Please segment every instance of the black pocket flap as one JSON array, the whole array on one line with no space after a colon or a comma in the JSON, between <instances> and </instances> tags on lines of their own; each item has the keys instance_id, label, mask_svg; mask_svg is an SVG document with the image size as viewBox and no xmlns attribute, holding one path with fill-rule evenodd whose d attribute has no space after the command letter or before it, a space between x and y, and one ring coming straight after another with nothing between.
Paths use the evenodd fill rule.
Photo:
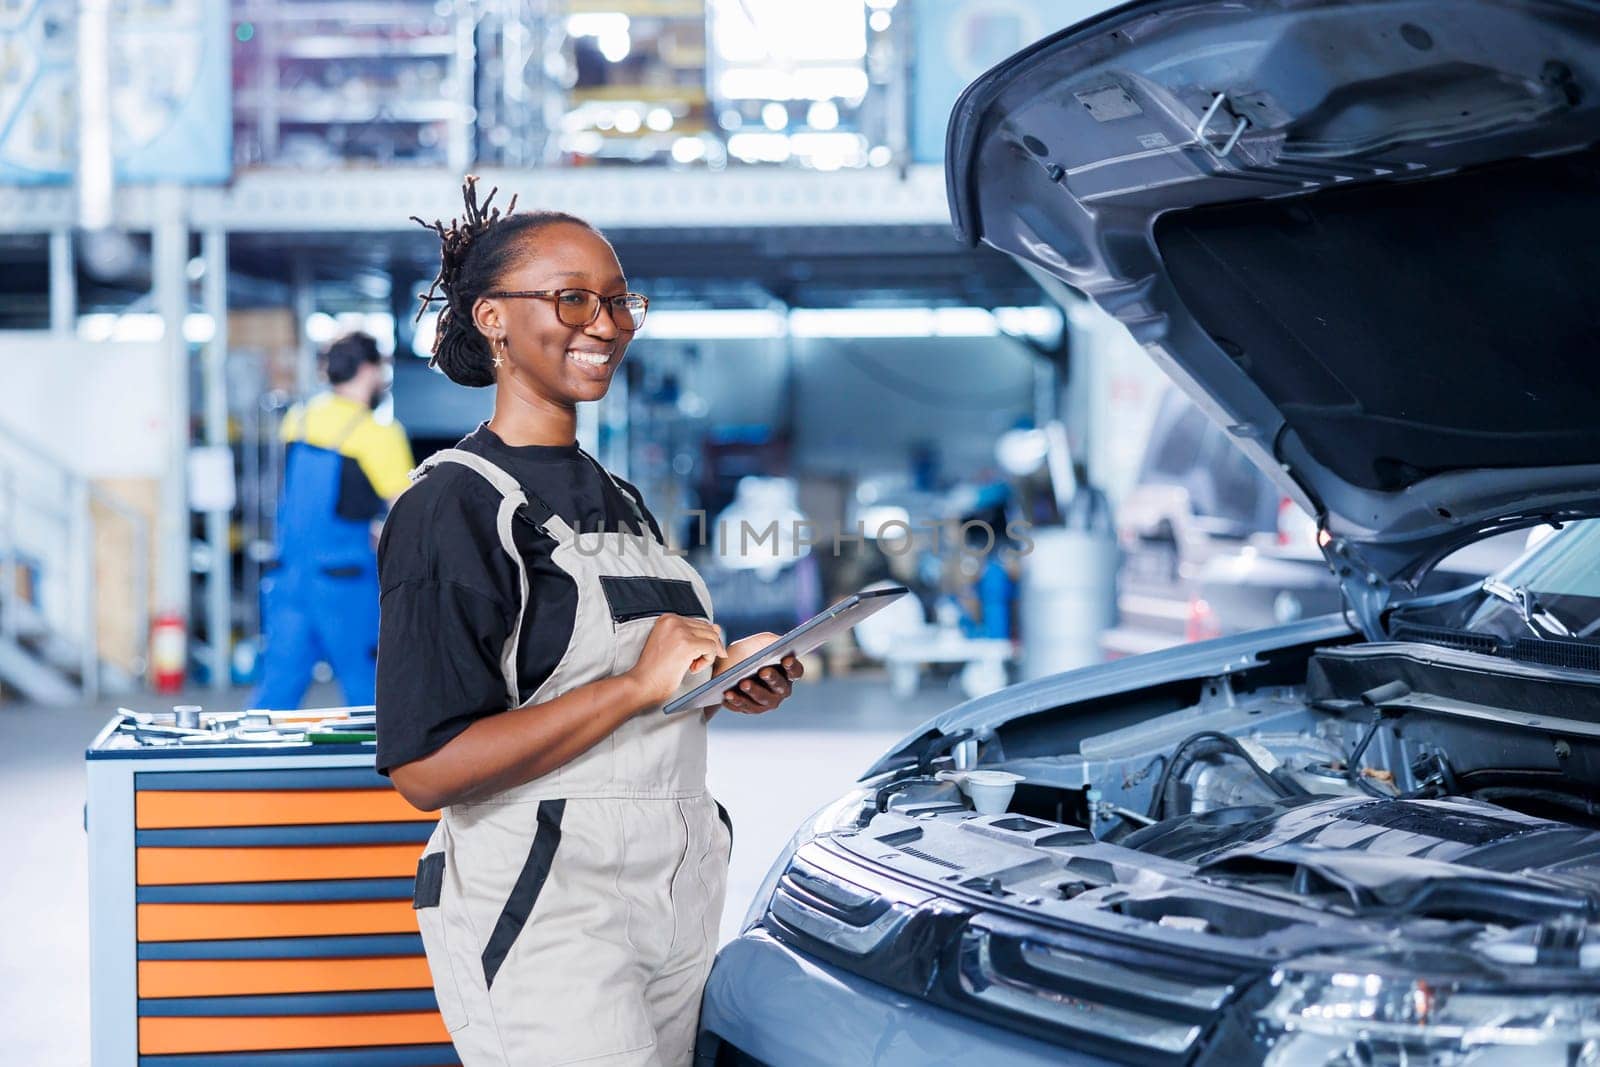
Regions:
<instances>
[{"instance_id":1,"label":"black pocket flap","mask_svg":"<svg viewBox=\"0 0 1600 1067\"><path fill-rule=\"evenodd\" d=\"M707 613L690 581L679 579L667 579L644 576L600 576L600 582L614 622L621 623L636 619L670 613L691 617L706 618Z\"/></svg>"},{"instance_id":2,"label":"black pocket flap","mask_svg":"<svg viewBox=\"0 0 1600 1067\"><path fill-rule=\"evenodd\" d=\"M445 853L435 852L422 857L418 864L413 897L413 909L418 909L439 906L445 869Z\"/></svg>"}]
</instances>

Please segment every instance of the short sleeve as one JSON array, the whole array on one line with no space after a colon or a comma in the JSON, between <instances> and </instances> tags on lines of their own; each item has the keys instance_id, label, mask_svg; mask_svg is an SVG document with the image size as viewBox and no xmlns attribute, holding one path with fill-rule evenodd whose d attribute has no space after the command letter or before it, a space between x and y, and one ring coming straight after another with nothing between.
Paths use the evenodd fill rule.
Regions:
<instances>
[{"instance_id":1,"label":"short sleeve","mask_svg":"<svg viewBox=\"0 0 1600 1067\"><path fill-rule=\"evenodd\" d=\"M279 431L279 438L282 442L287 443L298 441L302 438L304 431L305 415L304 408L297 403L287 411L280 424Z\"/></svg>"},{"instance_id":2,"label":"short sleeve","mask_svg":"<svg viewBox=\"0 0 1600 1067\"><path fill-rule=\"evenodd\" d=\"M379 496L385 500L393 500L409 487L409 471L413 468L412 454L404 429L398 422L383 424L372 422L352 450L363 471Z\"/></svg>"},{"instance_id":3,"label":"short sleeve","mask_svg":"<svg viewBox=\"0 0 1600 1067\"><path fill-rule=\"evenodd\" d=\"M507 710L508 700L499 660L512 622L495 600L455 582L427 579L403 581L386 588L382 596L376 686L377 769L382 773L435 752L477 719Z\"/></svg>"}]
</instances>

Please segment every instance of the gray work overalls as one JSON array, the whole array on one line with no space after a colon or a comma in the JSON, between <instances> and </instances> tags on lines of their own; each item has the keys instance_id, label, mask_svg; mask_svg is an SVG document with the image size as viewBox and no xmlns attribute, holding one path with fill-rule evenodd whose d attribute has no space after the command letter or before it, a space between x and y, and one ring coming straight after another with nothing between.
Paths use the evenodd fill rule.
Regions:
<instances>
[{"instance_id":1,"label":"gray work overalls","mask_svg":"<svg viewBox=\"0 0 1600 1067\"><path fill-rule=\"evenodd\" d=\"M414 904L443 1020L465 1067L559 1065L688 1065L691 1061L702 992L715 951L732 839L726 815L706 790L706 714L693 712L669 716L647 708L566 766L482 801L447 806L420 860ZM441 461L463 464L490 482L502 495L497 531L520 576L522 603L500 660L510 706L533 705L633 667L665 601L679 614L711 614L710 595L697 572L650 536L635 499L618 483L644 532L576 532L540 502L531 503L514 477L479 455L448 449L429 458L412 476L417 479ZM526 702L519 701L516 654L529 592L525 567L511 534L523 508L550 516L534 520L556 543L552 558L576 583L577 603L569 646L551 674ZM684 690L709 676L704 670L686 680Z\"/></svg>"}]
</instances>

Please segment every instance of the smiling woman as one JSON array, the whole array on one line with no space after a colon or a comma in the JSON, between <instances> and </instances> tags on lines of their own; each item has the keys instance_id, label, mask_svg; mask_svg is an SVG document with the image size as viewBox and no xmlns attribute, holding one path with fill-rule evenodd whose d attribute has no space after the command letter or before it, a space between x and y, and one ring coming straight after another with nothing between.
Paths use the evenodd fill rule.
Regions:
<instances>
[{"instance_id":1,"label":"smiling woman","mask_svg":"<svg viewBox=\"0 0 1600 1067\"><path fill-rule=\"evenodd\" d=\"M586 221L562 213L493 211L467 179L464 218L428 226L441 237L441 270L423 305L441 302L431 363L460 385L496 387L493 417L452 448L428 457L391 513L380 544L381 624L377 676L377 763L411 804L443 813L419 863L413 902L443 1018L464 1065L605 1059L606 1064L688 1064L723 898L732 832L726 814L705 789L707 714L664 716L658 709L678 692L769 644L775 635L759 634L725 647L703 581L683 558L670 552L637 490L601 467L576 442L576 406L603 398L649 303L631 291L610 243ZM786 697L801 668L792 657L724 694L722 706L745 714L770 710Z\"/></svg>"}]
</instances>

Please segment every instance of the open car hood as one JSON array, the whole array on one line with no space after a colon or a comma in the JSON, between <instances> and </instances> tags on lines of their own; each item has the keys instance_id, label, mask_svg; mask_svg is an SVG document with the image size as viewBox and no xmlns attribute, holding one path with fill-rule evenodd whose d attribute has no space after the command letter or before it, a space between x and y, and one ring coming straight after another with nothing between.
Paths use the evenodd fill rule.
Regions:
<instances>
[{"instance_id":1,"label":"open car hood","mask_svg":"<svg viewBox=\"0 0 1600 1067\"><path fill-rule=\"evenodd\" d=\"M1501 529L1600 513L1600 45L1600 4L1586 0L1161 0L1125 5L1046 39L989 71L967 89L952 112L947 147L949 197L958 234L988 243L1051 275L1107 309L1285 491L1317 516L1327 554L1370 635L1390 598L1408 595L1430 567L1454 548Z\"/></svg>"}]
</instances>

